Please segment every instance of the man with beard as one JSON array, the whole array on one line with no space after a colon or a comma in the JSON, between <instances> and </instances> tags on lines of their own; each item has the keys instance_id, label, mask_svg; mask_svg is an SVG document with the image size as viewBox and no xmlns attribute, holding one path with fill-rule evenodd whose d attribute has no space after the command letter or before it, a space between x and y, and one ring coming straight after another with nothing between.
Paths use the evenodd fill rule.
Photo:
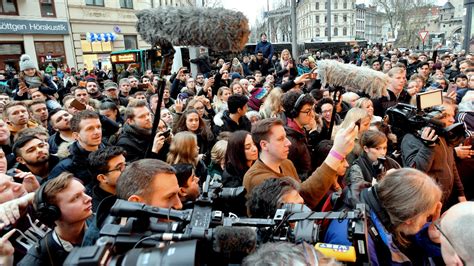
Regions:
<instances>
[{"instance_id":1,"label":"man with beard","mask_svg":"<svg viewBox=\"0 0 474 266\"><path fill-rule=\"evenodd\" d=\"M145 101L132 101L127 107L124 114L126 123L124 124L122 132L116 144L118 146L124 148L127 152L126 158L127 162L132 162L144 158L147 149L151 141L153 141L153 145L152 152L156 154L161 153L165 148L165 139L167 138L159 133L155 136L151 136L152 122L151 113Z\"/></svg>"},{"instance_id":2,"label":"man with beard","mask_svg":"<svg viewBox=\"0 0 474 266\"><path fill-rule=\"evenodd\" d=\"M114 82L109 81L104 84L104 95L107 97L102 100L110 100L116 104L118 106L127 106L129 101L125 98L119 96L119 94L118 85Z\"/></svg>"},{"instance_id":3,"label":"man with beard","mask_svg":"<svg viewBox=\"0 0 474 266\"><path fill-rule=\"evenodd\" d=\"M65 110L59 108L50 112L49 117L49 121L52 128L56 132L48 138L49 150L50 154L54 154L58 152L58 148L61 144L65 142L70 143L74 141L73 134L70 126L70 122L72 115Z\"/></svg>"},{"instance_id":4,"label":"man with beard","mask_svg":"<svg viewBox=\"0 0 474 266\"><path fill-rule=\"evenodd\" d=\"M99 101L103 101L105 97L104 97L100 91L98 83L94 80L88 80L86 84L86 88L89 95L92 99L95 99Z\"/></svg>"},{"instance_id":5,"label":"man with beard","mask_svg":"<svg viewBox=\"0 0 474 266\"><path fill-rule=\"evenodd\" d=\"M45 102L40 100L35 100L28 105L29 112L32 118L42 126L46 129L49 129L48 122L48 111L47 106Z\"/></svg>"},{"instance_id":6,"label":"man with beard","mask_svg":"<svg viewBox=\"0 0 474 266\"><path fill-rule=\"evenodd\" d=\"M16 156L16 159L19 164L17 168L16 172L30 172L35 175L40 183L43 182L48 175L51 169L57 164L59 160L56 156L50 156L48 149L48 144L35 136L27 135L21 137L17 140L13 146L13 151Z\"/></svg>"}]
</instances>

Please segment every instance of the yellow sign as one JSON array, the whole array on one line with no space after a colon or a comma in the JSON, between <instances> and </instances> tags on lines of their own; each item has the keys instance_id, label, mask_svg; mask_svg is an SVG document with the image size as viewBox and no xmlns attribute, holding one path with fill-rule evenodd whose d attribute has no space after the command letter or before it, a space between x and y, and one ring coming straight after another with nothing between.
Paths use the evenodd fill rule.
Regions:
<instances>
[{"instance_id":1,"label":"yellow sign","mask_svg":"<svg viewBox=\"0 0 474 266\"><path fill-rule=\"evenodd\" d=\"M136 60L136 55L133 53L126 53L128 54L111 55L111 61L114 63L122 63L135 62Z\"/></svg>"}]
</instances>

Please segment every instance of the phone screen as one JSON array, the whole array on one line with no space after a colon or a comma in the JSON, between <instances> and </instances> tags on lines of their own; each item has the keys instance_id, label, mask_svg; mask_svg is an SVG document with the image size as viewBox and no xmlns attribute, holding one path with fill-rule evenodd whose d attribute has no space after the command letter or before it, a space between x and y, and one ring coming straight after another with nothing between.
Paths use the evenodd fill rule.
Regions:
<instances>
[{"instance_id":1,"label":"phone screen","mask_svg":"<svg viewBox=\"0 0 474 266\"><path fill-rule=\"evenodd\" d=\"M69 104L73 107L76 108L76 109L81 111L86 109L86 106L77 100L75 99Z\"/></svg>"}]
</instances>

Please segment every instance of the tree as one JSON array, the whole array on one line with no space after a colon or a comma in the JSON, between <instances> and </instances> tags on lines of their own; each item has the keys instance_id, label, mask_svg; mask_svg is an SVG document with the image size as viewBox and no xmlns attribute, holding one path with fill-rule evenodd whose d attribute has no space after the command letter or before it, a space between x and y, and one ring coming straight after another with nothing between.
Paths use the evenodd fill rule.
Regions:
<instances>
[{"instance_id":1,"label":"tree","mask_svg":"<svg viewBox=\"0 0 474 266\"><path fill-rule=\"evenodd\" d=\"M413 45L416 40L416 33L421 29L427 21L427 12L428 8L433 6L434 0L372 0L372 4L376 6L383 14L390 26L390 30L393 36L395 36L395 32L398 28L397 44L401 45Z\"/></svg>"}]
</instances>

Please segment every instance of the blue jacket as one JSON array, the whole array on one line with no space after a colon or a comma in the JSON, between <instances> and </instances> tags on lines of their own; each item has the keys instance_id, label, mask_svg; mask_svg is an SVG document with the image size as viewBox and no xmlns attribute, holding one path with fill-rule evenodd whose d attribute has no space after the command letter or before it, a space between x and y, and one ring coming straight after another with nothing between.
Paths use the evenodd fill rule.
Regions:
<instances>
[{"instance_id":1,"label":"blue jacket","mask_svg":"<svg viewBox=\"0 0 474 266\"><path fill-rule=\"evenodd\" d=\"M263 53L263 57L269 59L270 61L273 55L274 51L273 45L269 42L267 41L265 42L258 42L255 49L255 54L259 51L261 51Z\"/></svg>"}]
</instances>

